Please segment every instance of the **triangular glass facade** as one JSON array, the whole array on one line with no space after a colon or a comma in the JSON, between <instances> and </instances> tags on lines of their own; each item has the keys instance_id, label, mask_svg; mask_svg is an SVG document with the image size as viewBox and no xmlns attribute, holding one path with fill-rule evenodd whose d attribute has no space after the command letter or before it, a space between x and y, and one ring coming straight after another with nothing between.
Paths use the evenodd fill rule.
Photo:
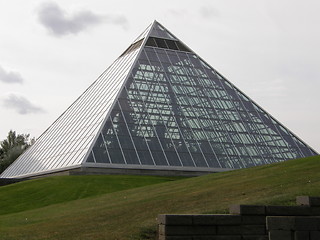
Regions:
<instances>
[{"instance_id":1,"label":"triangular glass facade","mask_svg":"<svg viewBox=\"0 0 320 240\"><path fill-rule=\"evenodd\" d=\"M205 169L215 171L249 167L318 154L261 108L192 51L159 23L154 22L129 47L98 79L39 139L34 146L15 162L1 177L20 176L78 166L93 167L143 168L150 167L154 169L193 170ZM60 145L53 140L49 143L45 142L59 135L57 131L62 135L61 139L67 139ZM71 143L76 146L72 152L65 150L68 158L64 157L62 149L71 148ZM32 163L27 171L19 169L19 165L26 165L28 161ZM44 153L43 149L56 148L56 152ZM43 159L34 157L35 153L48 156ZM73 130L67 129L74 124L78 125ZM84 143L79 147L79 141Z\"/></svg>"}]
</instances>

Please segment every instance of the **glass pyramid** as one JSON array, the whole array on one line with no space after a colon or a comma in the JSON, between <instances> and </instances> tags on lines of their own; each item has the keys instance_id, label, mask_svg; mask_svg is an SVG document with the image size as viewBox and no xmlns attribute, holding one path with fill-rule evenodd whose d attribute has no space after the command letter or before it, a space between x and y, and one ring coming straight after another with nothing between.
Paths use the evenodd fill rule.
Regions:
<instances>
[{"instance_id":1,"label":"glass pyramid","mask_svg":"<svg viewBox=\"0 0 320 240\"><path fill-rule=\"evenodd\" d=\"M318 154L260 107L191 50L158 22L154 21L124 52L37 140L35 144L14 162L0 177L7 178L21 178L67 171L94 169L157 170L158 174L164 171L214 172L254 166L314 155Z\"/></svg>"}]
</instances>

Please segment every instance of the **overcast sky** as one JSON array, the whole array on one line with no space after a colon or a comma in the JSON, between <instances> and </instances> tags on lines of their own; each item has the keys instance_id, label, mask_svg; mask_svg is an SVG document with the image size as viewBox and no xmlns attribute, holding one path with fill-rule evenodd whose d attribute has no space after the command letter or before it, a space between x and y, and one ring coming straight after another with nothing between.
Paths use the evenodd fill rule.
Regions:
<instances>
[{"instance_id":1,"label":"overcast sky","mask_svg":"<svg viewBox=\"0 0 320 240\"><path fill-rule=\"evenodd\" d=\"M315 0L298 1L288 0L214 0L202 1L180 0L174 1L164 0L160 1L88 0L58 0L50 1L34 0L22 1L16 0L6 1L0 0L0 140L5 138L10 129L15 130L19 133L28 133L37 138L128 46L155 18L218 71L277 119L317 151L320 152L320 142L318 138L320 131L319 93L320 85L320 2Z\"/></svg>"}]
</instances>

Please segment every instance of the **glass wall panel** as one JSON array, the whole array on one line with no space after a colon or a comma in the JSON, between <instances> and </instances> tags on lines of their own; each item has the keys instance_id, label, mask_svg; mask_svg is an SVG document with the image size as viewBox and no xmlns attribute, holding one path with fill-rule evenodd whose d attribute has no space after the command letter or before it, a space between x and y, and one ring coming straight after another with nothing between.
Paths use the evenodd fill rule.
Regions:
<instances>
[{"instance_id":1,"label":"glass wall panel","mask_svg":"<svg viewBox=\"0 0 320 240\"><path fill-rule=\"evenodd\" d=\"M125 157L127 165L128 164L140 164L138 160L138 158L134 149L132 148L130 149L123 149L123 153Z\"/></svg>"},{"instance_id":2,"label":"glass wall panel","mask_svg":"<svg viewBox=\"0 0 320 240\"><path fill-rule=\"evenodd\" d=\"M161 151L151 150L152 154L154 160L156 165L159 166L167 166L168 164L166 160L166 158L163 152Z\"/></svg>"},{"instance_id":3,"label":"glass wall panel","mask_svg":"<svg viewBox=\"0 0 320 240\"><path fill-rule=\"evenodd\" d=\"M205 160L204 159L203 155L201 154L193 153L193 152L191 153L197 167L208 167L208 166Z\"/></svg>"},{"instance_id":4,"label":"glass wall panel","mask_svg":"<svg viewBox=\"0 0 320 240\"><path fill-rule=\"evenodd\" d=\"M168 160L170 166L182 166L182 165L176 152L174 151L165 151L166 156Z\"/></svg>"},{"instance_id":5,"label":"glass wall panel","mask_svg":"<svg viewBox=\"0 0 320 240\"><path fill-rule=\"evenodd\" d=\"M109 154L111 159L111 163L116 164L123 164L125 163L122 152L119 147L117 148L108 149Z\"/></svg>"},{"instance_id":6,"label":"glass wall panel","mask_svg":"<svg viewBox=\"0 0 320 240\"><path fill-rule=\"evenodd\" d=\"M108 156L106 147L101 135L100 133L99 136L92 150L93 151L96 162L101 163L110 163L110 160Z\"/></svg>"},{"instance_id":7,"label":"glass wall panel","mask_svg":"<svg viewBox=\"0 0 320 240\"><path fill-rule=\"evenodd\" d=\"M142 165L154 165L154 164L153 160L154 161L149 151L138 151L138 152L140 159Z\"/></svg>"},{"instance_id":8,"label":"glass wall panel","mask_svg":"<svg viewBox=\"0 0 320 240\"><path fill-rule=\"evenodd\" d=\"M108 149L116 148L108 142L119 140L122 151L137 150L142 164L153 165L189 166L223 168L238 168L270 163L282 158L293 158L306 155L309 150L295 138L289 134L287 129L279 124L222 76L194 54L189 52L175 51L180 48L175 42L158 38L150 38L140 56L119 99L120 108L116 106L111 117L114 124L115 133L109 126L109 133L117 137L105 136ZM132 162L138 163L136 153L127 158ZM122 118L120 112L122 108Z\"/></svg>"},{"instance_id":9,"label":"glass wall panel","mask_svg":"<svg viewBox=\"0 0 320 240\"><path fill-rule=\"evenodd\" d=\"M95 162L92 152L91 152L88 157L87 162L94 163Z\"/></svg>"}]
</instances>

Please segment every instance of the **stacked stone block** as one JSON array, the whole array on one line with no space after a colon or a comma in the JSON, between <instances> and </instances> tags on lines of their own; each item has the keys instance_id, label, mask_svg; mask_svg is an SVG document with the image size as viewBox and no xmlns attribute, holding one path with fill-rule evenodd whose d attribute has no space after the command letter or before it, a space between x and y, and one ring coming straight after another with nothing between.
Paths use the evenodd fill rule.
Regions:
<instances>
[{"instance_id":1,"label":"stacked stone block","mask_svg":"<svg viewBox=\"0 0 320 240\"><path fill-rule=\"evenodd\" d=\"M301 196L297 198L297 204L301 206L286 207L286 209L282 209L277 216L267 216L266 219L267 224L267 228L269 235L269 240L320 240L320 197L313 197Z\"/></svg>"},{"instance_id":2,"label":"stacked stone block","mask_svg":"<svg viewBox=\"0 0 320 240\"><path fill-rule=\"evenodd\" d=\"M220 215L159 215L158 219L159 227L159 240L177 240L181 239L190 240L279 240L320 240L320 197L310 197L302 196L297 198L297 202L298 206L271 206L249 205L235 205L230 207L230 214Z\"/></svg>"},{"instance_id":3,"label":"stacked stone block","mask_svg":"<svg viewBox=\"0 0 320 240\"><path fill-rule=\"evenodd\" d=\"M238 215L230 215L224 214L226 215L158 215L159 229L159 240L176 240L180 239L191 240L256 240L254 239L263 240L268 240L265 228L265 218L249 218Z\"/></svg>"},{"instance_id":4,"label":"stacked stone block","mask_svg":"<svg viewBox=\"0 0 320 240\"><path fill-rule=\"evenodd\" d=\"M315 217L309 216L305 217L293 216L278 216L276 217L267 217L267 228L269 232L269 239L274 240L320 240L320 217Z\"/></svg>"},{"instance_id":5,"label":"stacked stone block","mask_svg":"<svg viewBox=\"0 0 320 240\"><path fill-rule=\"evenodd\" d=\"M268 239L268 235L266 229L266 210L265 206L255 205L232 205L229 210L230 213L235 215L237 216L241 216L242 222L242 223L241 227L245 227L249 225L249 223L253 230L255 228L259 228L260 232L255 235L243 235L241 236L243 240L247 239L254 240L266 240Z\"/></svg>"}]
</instances>

